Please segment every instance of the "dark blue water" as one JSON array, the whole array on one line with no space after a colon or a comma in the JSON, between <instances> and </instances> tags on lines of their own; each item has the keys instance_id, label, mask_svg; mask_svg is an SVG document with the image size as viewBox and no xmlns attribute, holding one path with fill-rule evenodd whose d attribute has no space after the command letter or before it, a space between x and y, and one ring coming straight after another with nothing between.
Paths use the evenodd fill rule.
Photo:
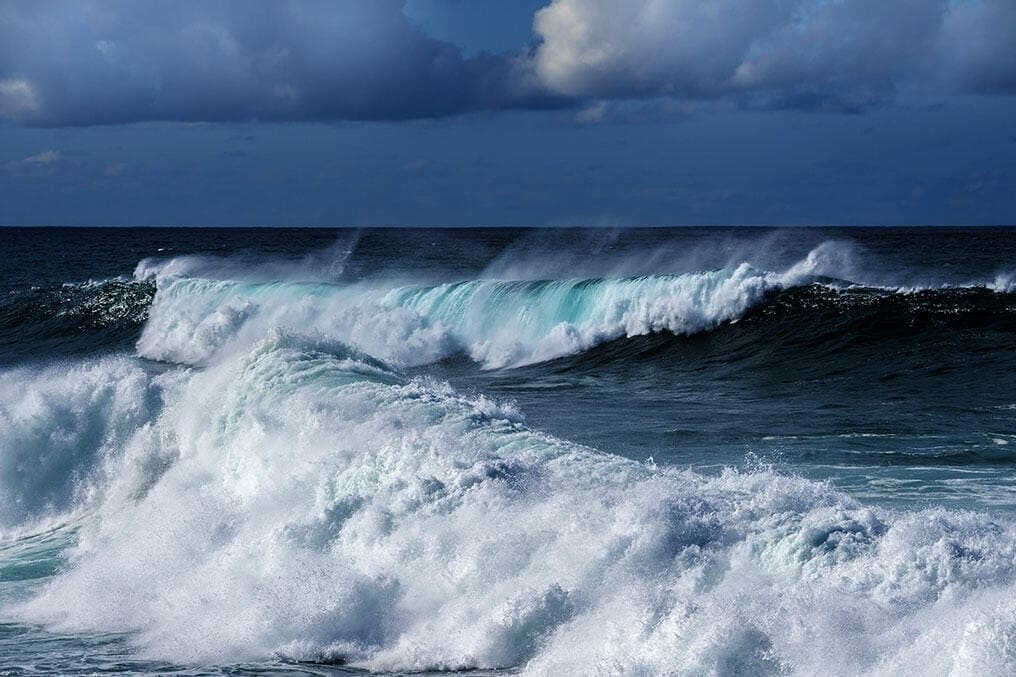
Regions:
<instances>
[{"instance_id":1,"label":"dark blue water","mask_svg":"<svg viewBox=\"0 0 1016 677\"><path fill-rule=\"evenodd\" d=\"M598 230L0 229L0 605L0 664L17 674L107 671L194 672L510 669L541 673L900 674L920 665L932 674L1008 674L1016 615L1005 603L1013 582L1016 429L1016 229L695 229ZM858 647L848 659L823 663L845 635ZM964 631L989 637L971 645Z\"/></svg>"}]
</instances>

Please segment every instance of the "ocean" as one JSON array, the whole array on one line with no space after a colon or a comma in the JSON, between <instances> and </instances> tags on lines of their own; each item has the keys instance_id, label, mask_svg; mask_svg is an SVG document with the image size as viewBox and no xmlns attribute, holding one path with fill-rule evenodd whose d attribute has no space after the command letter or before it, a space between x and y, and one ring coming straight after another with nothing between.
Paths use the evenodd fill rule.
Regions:
<instances>
[{"instance_id":1,"label":"ocean","mask_svg":"<svg viewBox=\"0 0 1016 677\"><path fill-rule=\"evenodd\" d=\"M85 674L319 675L436 673L572 675L1016 675L1016 228L365 229L4 228L0 236L0 675Z\"/></svg>"}]
</instances>

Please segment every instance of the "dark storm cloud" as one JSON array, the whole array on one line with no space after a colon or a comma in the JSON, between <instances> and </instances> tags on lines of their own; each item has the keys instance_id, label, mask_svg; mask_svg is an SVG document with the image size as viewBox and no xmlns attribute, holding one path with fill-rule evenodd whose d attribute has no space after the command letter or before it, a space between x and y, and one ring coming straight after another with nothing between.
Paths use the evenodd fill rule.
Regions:
<instances>
[{"instance_id":1,"label":"dark storm cloud","mask_svg":"<svg viewBox=\"0 0 1016 677\"><path fill-rule=\"evenodd\" d=\"M41 126L82 125L150 120L203 121L262 120L389 120L443 116L471 111L570 105L587 107L595 101L657 98L721 100L746 108L860 111L898 99L904 92L941 99L957 92L1016 93L1016 0L554 0L534 16L535 46L518 54L465 57L456 45L429 37L421 25L407 17L402 0L248 0L38 0L0 3L0 118Z\"/></svg>"},{"instance_id":2,"label":"dark storm cloud","mask_svg":"<svg viewBox=\"0 0 1016 677\"><path fill-rule=\"evenodd\" d=\"M454 45L432 39L404 15L401 0L305 0L301 2L174 0L46 0L39 2L7 2L0 10L0 116L33 125L97 124L159 119L184 121L361 119L368 120L434 117L471 110L550 105L554 97L540 96L521 71L525 65L508 58L486 55L465 59Z\"/></svg>"}]
</instances>

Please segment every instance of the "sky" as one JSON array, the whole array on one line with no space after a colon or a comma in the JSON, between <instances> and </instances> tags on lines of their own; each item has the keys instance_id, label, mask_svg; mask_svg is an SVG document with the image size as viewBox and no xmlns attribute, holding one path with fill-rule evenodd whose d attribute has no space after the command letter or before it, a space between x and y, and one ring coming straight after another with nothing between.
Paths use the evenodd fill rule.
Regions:
<instances>
[{"instance_id":1,"label":"sky","mask_svg":"<svg viewBox=\"0 0 1016 677\"><path fill-rule=\"evenodd\" d=\"M0 0L0 225L459 226L482 225L809 225L1016 224L1016 0L218 0Z\"/></svg>"}]
</instances>

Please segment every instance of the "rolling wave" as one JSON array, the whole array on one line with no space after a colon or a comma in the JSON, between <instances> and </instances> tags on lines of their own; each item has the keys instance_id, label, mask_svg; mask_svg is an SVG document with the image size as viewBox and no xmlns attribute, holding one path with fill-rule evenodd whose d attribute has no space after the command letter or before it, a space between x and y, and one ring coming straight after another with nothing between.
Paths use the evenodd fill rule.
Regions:
<instances>
[{"instance_id":1,"label":"rolling wave","mask_svg":"<svg viewBox=\"0 0 1016 677\"><path fill-rule=\"evenodd\" d=\"M138 343L139 354L153 359L186 364L205 364L219 352L275 326L299 328L337 339L399 366L417 366L464 354L488 369L517 367L579 354L618 340L657 335L690 336L737 324L751 328L780 326L773 339L782 342L842 345L934 330L992 328L1011 333L1016 325L1016 293L982 286L902 290L861 286L808 274L797 268L781 273L759 271L744 263L734 268L680 275L655 275L630 278L522 281L472 280L431 286L292 282L253 283L195 278L171 278L160 281L149 321Z\"/></svg>"},{"instance_id":2,"label":"rolling wave","mask_svg":"<svg viewBox=\"0 0 1016 677\"><path fill-rule=\"evenodd\" d=\"M652 276L637 278L518 282L480 280L427 287L408 286L392 288L348 287L315 283L240 283L189 278L172 280L159 287L147 325L137 347L147 357L184 363L203 363L239 335L271 326L310 327L324 335L335 337L392 362L407 365L427 363L462 352L489 368L515 366L575 353L608 340L663 331L684 334L707 330L724 321L734 320L781 283L776 275L755 271L746 265L734 269L678 276Z\"/></svg>"},{"instance_id":3,"label":"rolling wave","mask_svg":"<svg viewBox=\"0 0 1016 677\"><path fill-rule=\"evenodd\" d=\"M341 341L395 365L413 367L464 354L487 369L516 367L590 353L595 357L633 358L674 343L666 337L699 335L738 324L740 332L761 332L756 346L789 344L818 349L816 357L835 347L945 330L995 330L1009 334L1016 330L1016 293L1004 273L984 285L898 289L866 286L816 275L823 262L820 249L782 273L757 270L749 265L678 275L649 275L636 277L511 281L477 279L436 285L368 283L350 284L290 281L246 282L189 276L189 268L169 263L139 267L138 281L115 280L13 291L0 301L0 354L11 360L24 359L26 350L51 356L76 355L135 347L141 356L167 362L202 366L233 345L243 345L273 327L293 328ZM628 341L627 348L604 348L622 339ZM661 341L629 341L657 335Z\"/></svg>"},{"instance_id":4,"label":"rolling wave","mask_svg":"<svg viewBox=\"0 0 1016 677\"><path fill-rule=\"evenodd\" d=\"M763 363L794 362L800 372L860 370L889 366L884 357L894 354L897 360L915 353L923 356L921 362L929 373L962 359L971 364L991 359L1012 362L1011 341L1016 331L1016 292L996 292L984 286L903 291L869 287L810 284L767 294L763 301L749 308L734 321L724 323L693 341L675 341L669 333L646 335L600 344L585 352L557 359L554 368L581 371L613 368L624 369L639 361L658 361L661 367L703 368L722 372L755 368Z\"/></svg>"}]
</instances>

